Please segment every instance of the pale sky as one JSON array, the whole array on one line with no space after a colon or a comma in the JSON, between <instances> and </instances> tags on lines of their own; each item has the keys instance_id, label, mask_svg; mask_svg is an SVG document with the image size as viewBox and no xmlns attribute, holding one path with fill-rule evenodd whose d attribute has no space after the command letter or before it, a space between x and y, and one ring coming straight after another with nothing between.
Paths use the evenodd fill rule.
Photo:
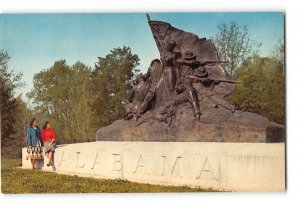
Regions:
<instances>
[{"instance_id":1,"label":"pale sky","mask_svg":"<svg viewBox=\"0 0 300 204\"><path fill-rule=\"evenodd\" d=\"M27 84L24 88L17 90L17 94L22 93L22 98L25 99L25 95L33 88L32 80L34 74L44 69L50 68L56 60L65 59L69 65L73 65L75 62L80 61L92 67L99 57L104 57L112 49L125 45L130 47L133 53L138 55L141 61L139 68L143 73L147 69L152 59L160 57L154 40L146 19L145 13L91 13L87 14L0 14L0 49L6 50L11 57L8 67L16 72L23 72L23 80ZM262 42L260 55L264 56L268 56L279 41L284 35L284 13L280 12L213 12L205 13L201 13L150 13L151 19L168 22L172 25L183 30L197 34L200 37L205 37L209 38L217 32L217 25L230 22L235 21L242 26L247 26L254 41Z\"/></svg>"}]
</instances>

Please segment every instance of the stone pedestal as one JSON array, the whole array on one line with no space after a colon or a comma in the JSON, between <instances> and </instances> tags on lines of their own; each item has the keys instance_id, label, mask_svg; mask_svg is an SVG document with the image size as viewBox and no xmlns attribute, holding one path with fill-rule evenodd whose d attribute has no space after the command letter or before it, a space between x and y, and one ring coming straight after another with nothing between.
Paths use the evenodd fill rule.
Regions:
<instances>
[{"instance_id":1,"label":"stone pedestal","mask_svg":"<svg viewBox=\"0 0 300 204\"><path fill-rule=\"evenodd\" d=\"M133 120L118 120L107 126L99 129L96 134L96 141L142 141L165 142L212 142L263 143L285 142L285 127L270 121L266 118L254 113L238 111L232 112L223 108L214 108L202 102L201 107L206 110L202 114L199 122L195 121L193 117L193 111L189 104L183 104L178 106L175 114L172 119L171 124L157 121L151 117L147 118L147 115L152 115L149 111L144 116L137 121ZM143 117L148 119L142 124Z\"/></svg>"},{"instance_id":2,"label":"stone pedestal","mask_svg":"<svg viewBox=\"0 0 300 204\"><path fill-rule=\"evenodd\" d=\"M285 191L285 143L218 143L196 142L102 142L81 143L59 146L56 150L54 167L48 167L42 162L38 163L43 170L66 174L93 177L97 178L124 179L137 182L166 185L186 186L206 188L212 188L216 190L243 191ZM23 168L31 168L30 161L25 158L27 149L23 149L23 155L22 162Z\"/></svg>"}]
</instances>

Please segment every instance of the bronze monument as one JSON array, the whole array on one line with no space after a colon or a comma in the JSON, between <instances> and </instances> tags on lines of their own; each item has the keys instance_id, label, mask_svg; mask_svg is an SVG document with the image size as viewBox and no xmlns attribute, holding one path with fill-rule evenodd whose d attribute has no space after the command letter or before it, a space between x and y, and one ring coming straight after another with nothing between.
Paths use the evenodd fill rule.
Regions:
<instances>
[{"instance_id":1,"label":"bronze monument","mask_svg":"<svg viewBox=\"0 0 300 204\"><path fill-rule=\"evenodd\" d=\"M165 22L151 20L147 14L149 24L160 54L160 59L155 59L151 62L146 74L140 75L132 82L134 85L129 95L129 103L125 107L126 112L121 119L97 131L97 140L124 141L178 141L221 142L281 142L285 140L284 127L254 113L239 111L226 99L235 89L238 82L230 79L222 64L227 62L220 61L217 51L213 43L205 38L200 38L196 35L176 28Z\"/></svg>"}]
</instances>

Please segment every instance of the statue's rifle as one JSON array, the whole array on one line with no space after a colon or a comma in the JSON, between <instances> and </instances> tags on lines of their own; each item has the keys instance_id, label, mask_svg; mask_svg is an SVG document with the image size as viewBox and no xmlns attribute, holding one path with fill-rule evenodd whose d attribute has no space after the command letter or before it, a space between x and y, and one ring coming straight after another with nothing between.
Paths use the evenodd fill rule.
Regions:
<instances>
[{"instance_id":1,"label":"statue's rifle","mask_svg":"<svg viewBox=\"0 0 300 204\"><path fill-rule=\"evenodd\" d=\"M210 64L223 63L221 64L230 63L227 61L213 60L207 60L201 61L202 60L198 61L195 61L199 63L199 65L205 65Z\"/></svg>"},{"instance_id":2,"label":"statue's rifle","mask_svg":"<svg viewBox=\"0 0 300 204\"><path fill-rule=\"evenodd\" d=\"M201 82L208 81L212 81L217 83L221 82L234 83L241 83L241 81L232 80L221 78L222 79L216 78L212 78L210 77L206 78L202 78L192 75L188 75L187 77L194 79L198 81L203 81Z\"/></svg>"},{"instance_id":3,"label":"statue's rifle","mask_svg":"<svg viewBox=\"0 0 300 204\"><path fill-rule=\"evenodd\" d=\"M226 79L222 79L212 78L208 78L208 79L213 81L216 82L222 82L233 83L233 84L237 83L241 83L241 81L232 80Z\"/></svg>"},{"instance_id":4,"label":"statue's rifle","mask_svg":"<svg viewBox=\"0 0 300 204\"><path fill-rule=\"evenodd\" d=\"M229 63L228 61L212 60L193 60L189 61L182 59L177 59L176 62L180 64L184 64L193 65L191 64L203 66L210 64L223 63L223 64L225 63Z\"/></svg>"}]
</instances>

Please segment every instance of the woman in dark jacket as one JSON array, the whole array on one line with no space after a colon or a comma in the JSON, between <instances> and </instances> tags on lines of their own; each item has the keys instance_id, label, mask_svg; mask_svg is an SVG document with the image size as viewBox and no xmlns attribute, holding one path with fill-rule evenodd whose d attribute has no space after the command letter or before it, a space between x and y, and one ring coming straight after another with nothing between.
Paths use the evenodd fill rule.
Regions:
<instances>
[{"instance_id":1,"label":"woman in dark jacket","mask_svg":"<svg viewBox=\"0 0 300 204\"><path fill-rule=\"evenodd\" d=\"M37 121L36 118L32 118L30 122L30 126L27 130L28 146L30 148L34 150L35 151L37 151L38 148L40 148L42 149L44 145L43 142L41 134L41 130L40 129L37 125ZM32 169L35 169L36 158L32 158L31 161L32 165Z\"/></svg>"}]
</instances>

